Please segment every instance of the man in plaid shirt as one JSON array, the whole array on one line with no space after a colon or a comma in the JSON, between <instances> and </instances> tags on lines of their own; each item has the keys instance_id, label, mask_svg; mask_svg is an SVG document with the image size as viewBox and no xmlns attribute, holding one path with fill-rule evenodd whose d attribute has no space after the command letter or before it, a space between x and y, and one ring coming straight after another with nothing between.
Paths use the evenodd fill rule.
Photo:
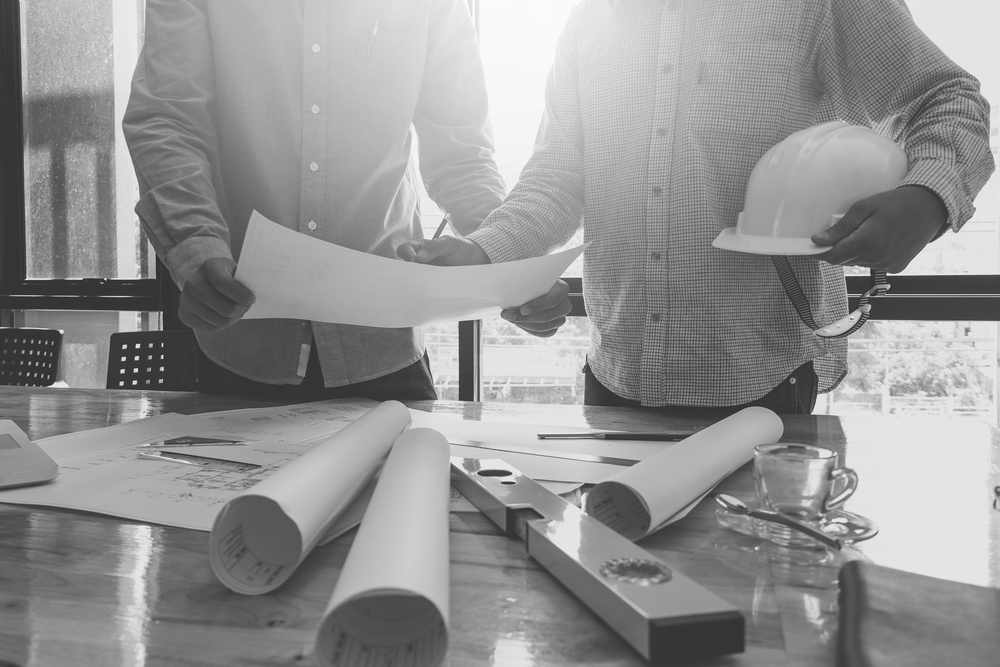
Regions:
<instances>
[{"instance_id":1,"label":"man in plaid shirt","mask_svg":"<svg viewBox=\"0 0 1000 667\"><path fill-rule=\"evenodd\" d=\"M989 105L980 95L978 81L953 63L921 32L900 0L584 0L573 12L562 35L546 88L546 109L534 152L504 204L466 238L408 242L396 251L403 259L448 265L508 261L544 254L568 241L582 222L586 240L583 283L592 336L587 365L586 404L621 406L739 408L753 404L788 413L811 413L818 392L831 391L846 375L846 340L818 338L797 316L768 257L715 249L711 243L722 229L735 225L751 170L768 149L795 131L835 119L873 128L905 148L910 171L898 187L858 202L836 226L812 238L830 249L820 255L790 258L818 322L833 322L848 314L842 264L902 271L923 247L950 228L956 231L973 215L973 200L994 168L988 142ZM537 336L552 335L569 311L566 285L560 282L546 295L502 316Z\"/></svg>"}]
</instances>

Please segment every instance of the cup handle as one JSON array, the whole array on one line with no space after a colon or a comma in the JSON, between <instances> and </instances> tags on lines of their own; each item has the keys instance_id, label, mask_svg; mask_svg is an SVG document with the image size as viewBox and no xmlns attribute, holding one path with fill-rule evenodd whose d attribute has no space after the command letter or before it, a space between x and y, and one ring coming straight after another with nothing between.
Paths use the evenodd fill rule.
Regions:
<instances>
[{"instance_id":1,"label":"cup handle","mask_svg":"<svg viewBox=\"0 0 1000 667\"><path fill-rule=\"evenodd\" d=\"M834 485L837 483L838 478L845 480L845 485L842 491L827 501L825 505L825 511L828 512L838 508L844 504L853 494L856 490L858 482L858 478L856 473L853 469L842 467L833 470L830 474L831 479Z\"/></svg>"}]
</instances>

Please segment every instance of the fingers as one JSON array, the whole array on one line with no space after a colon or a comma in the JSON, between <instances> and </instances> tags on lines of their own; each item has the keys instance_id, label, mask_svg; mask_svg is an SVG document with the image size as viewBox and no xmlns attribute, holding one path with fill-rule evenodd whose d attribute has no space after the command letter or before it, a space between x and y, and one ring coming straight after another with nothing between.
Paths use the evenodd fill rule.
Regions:
<instances>
[{"instance_id":1,"label":"fingers","mask_svg":"<svg viewBox=\"0 0 1000 667\"><path fill-rule=\"evenodd\" d=\"M397 257L409 262L416 262L417 250L418 252L421 242L419 241L408 241L398 246L396 250Z\"/></svg>"},{"instance_id":2,"label":"fingers","mask_svg":"<svg viewBox=\"0 0 1000 667\"><path fill-rule=\"evenodd\" d=\"M219 319L217 315L212 315L206 310L203 317L201 313L194 312L191 308L191 304L186 304L182 298L178 311L178 316L181 322L194 330L214 332L225 328L234 324L238 319L232 321Z\"/></svg>"},{"instance_id":3,"label":"fingers","mask_svg":"<svg viewBox=\"0 0 1000 667\"><path fill-rule=\"evenodd\" d=\"M240 320L253 303L255 298L252 292L233 278L236 263L227 258L214 258L208 260L187 280L181 293L178 311L178 315L182 322L194 329L205 331L217 331L231 326Z\"/></svg>"},{"instance_id":4,"label":"fingers","mask_svg":"<svg viewBox=\"0 0 1000 667\"><path fill-rule=\"evenodd\" d=\"M559 279L545 295L524 304L518 308L504 309L501 313L501 317L536 337L551 337L564 324L572 308L569 298L569 285Z\"/></svg>"},{"instance_id":5,"label":"fingers","mask_svg":"<svg viewBox=\"0 0 1000 667\"><path fill-rule=\"evenodd\" d=\"M178 309L178 315L182 322L194 329L205 331L217 331L236 324L249 308L241 307L234 309L226 306L232 302L206 301L197 299L186 292L182 292Z\"/></svg>"},{"instance_id":6,"label":"fingers","mask_svg":"<svg viewBox=\"0 0 1000 667\"><path fill-rule=\"evenodd\" d=\"M441 239L408 241L397 247L397 256L406 261L427 264L438 264L440 260L453 254L455 249L445 242L452 237L445 237Z\"/></svg>"},{"instance_id":7,"label":"fingers","mask_svg":"<svg viewBox=\"0 0 1000 667\"><path fill-rule=\"evenodd\" d=\"M447 236L437 239L430 239L411 241L406 242L397 247L397 256L403 260L419 263L446 266L489 264L490 260L488 256L475 242L469 240Z\"/></svg>"},{"instance_id":8,"label":"fingers","mask_svg":"<svg viewBox=\"0 0 1000 667\"><path fill-rule=\"evenodd\" d=\"M812 237L812 241L819 245L831 245L830 249L814 257L838 265L852 265L884 270L890 273L898 273L904 270L909 264L940 231L947 220L947 211L940 199L931 191L919 186L903 186L893 190L881 193L860 201L850 208L841 220L829 229Z\"/></svg>"},{"instance_id":9,"label":"fingers","mask_svg":"<svg viewBox=\"0 0 1000 667\"><path fill-rule=\"evenodd\" d=\"M829 228L811 237L811 241L817 245L832 247L815 257L836 265L854 265L861 258L863 245L865 241L864 234L857 234L865 221L873 215L874 211L858 203L851 207L848 211L839 221Z\"/></svg>"},{"instance_id":10,"label":"fingers","mask_svg":"<svg viewBox=\"0 0 1000 667\"><path fill-rule=\"evenodd\" d=\"M570 312L571 306L569 299L569 286L565 281L557 280L546 294L541 296L522 305L517 311L522 316L530 316L537 313L555 310L559 311L566 310L560 314L564 316Z\"/></svg>"},{"instance_id":11,"label":"fingers","mask_svg":"<svg viewBox=\"0 0 1000 667\"><path fill-rule=\"evenodd\" d=\"M209 282L217 292L239 306L244 306L246 310L252 305L255 299L253 292L237 281L234 277L236 265L232 260L226 260L215 262L210 260L211 264L206 276Z\"/></svg>"}]
</instances>

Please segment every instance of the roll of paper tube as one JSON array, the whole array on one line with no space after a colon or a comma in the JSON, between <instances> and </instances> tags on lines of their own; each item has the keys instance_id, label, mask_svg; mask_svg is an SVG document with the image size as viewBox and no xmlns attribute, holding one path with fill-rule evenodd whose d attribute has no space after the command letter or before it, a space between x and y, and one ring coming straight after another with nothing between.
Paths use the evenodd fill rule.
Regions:
<instances>
[{"instance_id":1,"label":"roll of paper tube","mask_svg":"<svg viewBox=\"0 0 1000 667\"><path fill-rule=\"evenodd\" d=\"M687 438L596 485L587 495L586 512L631 540L640 539L683 517L722 480L752 459L754 447L760 444L777 442L783 434L783 422L774 412L762 407L748 407L700 431Z\"/></svg>"},{"instance_id":2,"label":"roll of paper tube","mask_svg":"<svg viewBox=\"0 0 1000 667\"><path fill-rule=\"evenodd\" d=\"M351 667L364 664L373 667L431 667L443 663L448 643L449 560L450 448L444 436L432 429L416 428L401 434L391 450L320 625L316 643L316 654L322 667Z\"/></svg>"},{"instance_id":3,"label":"roll of paper tube","mask_svg":"<svg viewBox=\"0 0 1000 667\"><path fill-rule=\"evenodd\" d=\"M211 532L209 549L212 568L219 580L233 591L245 594L267 594L284 583L323 537L328 529L374 477L397 437L410 426L410 413L403 403L387 400L227 503L216 517Z\"/></svg>"}]
</instances>

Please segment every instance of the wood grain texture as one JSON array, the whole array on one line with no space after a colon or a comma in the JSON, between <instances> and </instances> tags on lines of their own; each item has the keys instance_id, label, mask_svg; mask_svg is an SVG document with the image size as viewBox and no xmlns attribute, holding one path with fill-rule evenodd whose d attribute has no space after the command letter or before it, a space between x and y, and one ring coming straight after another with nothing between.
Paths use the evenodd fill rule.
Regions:
<instances>
[{"instance_id":1,"label":"wood grain texture","mask_svg":"<svg viewBox=\"0 0 1000 667\"><path fill-rule=\"evenodd\" d=\"M312 644L321 616L347 554L353 533L314 551L286 585L269 595L248 597L232 593L217 582L208 564L208 533L138 523L86 513L0 504L0 666L59 667L63 665L316 665ZM860 476L860 486L847 508L876 520L882 532L851 551L850 556L944 578L1000 587L1000 513L992 510L992 488L1000 483L1000 433L981 422L938 419L796 417L784 417L784 441L814 443L837 449ZM526 554L522 543L508 539L478 513L456 513L451 516L451 667L494 665L498 666L643 665L644 661ZM747 619L747 652L698 665L832 665L836 630L836 575L844 557L806 563L757 540L725 529L714 520L715 504L706 500L682 521L643 540L642 546L738 607ZM0 417L13 419L34 439L173 412L190 413L276 404L193 393L0 387ZM705 419L605 408L439 401L414 403L410 407L477 420L643 430L704 425ZM719 490L750 500L753 495L748 465L723 482Z\"/></svg>"}]
</instances>

